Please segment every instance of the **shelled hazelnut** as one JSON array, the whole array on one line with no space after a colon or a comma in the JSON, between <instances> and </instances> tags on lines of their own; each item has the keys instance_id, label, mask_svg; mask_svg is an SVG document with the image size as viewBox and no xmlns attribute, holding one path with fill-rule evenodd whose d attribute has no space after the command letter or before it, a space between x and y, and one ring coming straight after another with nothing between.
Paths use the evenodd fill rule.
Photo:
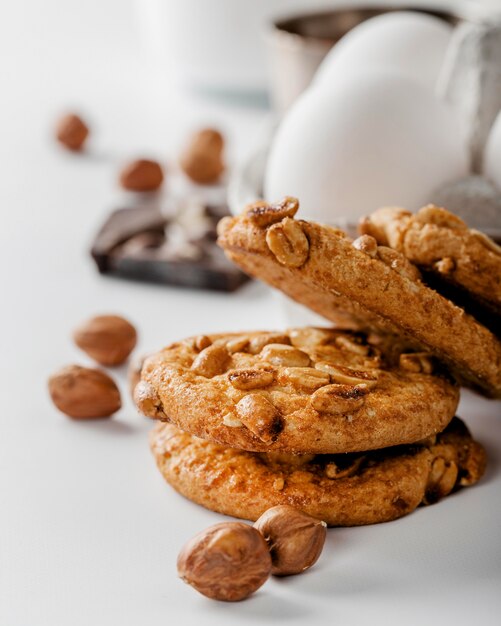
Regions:
<instances>
[{"instance_id":1,"label":"shelled hazelnut","mask_svg":"<svg viewBox=\"0 0 501 626\"><path fill-rule=\"evenodd\" d=\"M122 317L115 315L102 315L91 318L79 326L74 332L73 337L76 345L103 366L115 366L124 363L136 345L137 333L133 325Z\"/></svg>"}]
</instances>

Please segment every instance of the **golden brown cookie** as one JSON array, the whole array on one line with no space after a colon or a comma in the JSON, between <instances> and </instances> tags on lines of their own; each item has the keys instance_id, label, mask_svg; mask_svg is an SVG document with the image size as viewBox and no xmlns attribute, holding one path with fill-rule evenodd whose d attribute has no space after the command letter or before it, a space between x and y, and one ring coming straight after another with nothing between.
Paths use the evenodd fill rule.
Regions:
<instances>
[{"instance_id":1,"label":"golden brown cookie","mask_svg":"<svg viewBox=\"0 0 501 626\"><path fill-rule=\"evenodd\" d=\"M142 381L135 389L136 405L145 415L172 422L189 433L237 448L254 451L280 450L299 453L335 453L373 449L417 441L443 430L455 413L459 396L457 387L443 376L432 374L434 364L428 354L402 353L397 364L394 354L376 337L368 339L363 333L329 329L301 328L282 333L256 332L195 337L174 344L147 359L142 368Z\"/></svg>"},{"instance_id":2,"label":"golden brown cookie","mask_svg":"<svg viewBox=\"0 0 501 626\"><path fill-rule=\"evenodd\" d=\"M380 245L389 246L403 253L406 258L432 277L437 279L433 283L437 288L451 286L457 289L456 295L460 304L464 304L466 295L495 315L498 322L501 315L501 248L483 233L469 228L461 219L443 208L430 205L421 209L415 214L399 208L382 208L362 220L359 227L361 234L373 235ZM446 295L451 293L448 289Z\"/></svg>"},{"instance_id":3,"label":"golden brown cookie","mask_svg":"<svg viewBox=\"0 0 501 626\"><path fill-rule=\"evenodd\" d=\"M225 249L227 256L248 273L265 281L335 323L342 322L344 318L355 319L360 325L407 338L415 348L433 352L455 375L459 381L480 390L487 395L501 398L501 342L490 331L461 309L422 282L419 270L398 251L379 245L373 237L364 235L353 241L341 231L325 225L293 219L299 205L296 199L288 198L277 205L258 203L249 207L245 213L235 218L224 218L219 224L219 243Z\"/></svg>"},{"instance_id":4,"label":"golden brown cookie","mask_svg":"<svg viewBox=\"0 0 501 626\"><path fill-rule=\"evenodd\" d=\"M150 443L157 465L167 482L185 497L214 511L241 518L255 520L270 507L283 504L291 505L333 526L354 526L393 520L411 512L418 506L435 502L460 486L472 485L480 479L485 470L486 458L484 448L474 441L463 422L456 417L443 433L427 442L362 454L306 456L246 452L225 447L191 436L171 424L158 424L151 434Z\"/></svg>"}]
</instances>

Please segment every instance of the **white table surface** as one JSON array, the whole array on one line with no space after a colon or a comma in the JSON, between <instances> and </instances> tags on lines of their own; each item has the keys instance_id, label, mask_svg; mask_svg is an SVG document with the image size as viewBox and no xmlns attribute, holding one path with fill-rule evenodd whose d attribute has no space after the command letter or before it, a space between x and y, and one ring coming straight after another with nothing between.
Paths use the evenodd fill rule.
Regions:
<instances>
[{"instance_id":1,"label":"white table surface","mask_svg":"<svg viewBox=\"0 0 501 626\"><path fill-rule=\"evenodd\" d=\"M304 576L268 582L251 600L233 605L208 601L176 578L175 559L181 546L193 533L224 518L185 501L164 483L152 461L146 440L151 423L137 414L129 399L123 369L117 371L125 403L113 420L77 424L58 413L49 401L46 387L47 375L65 363L91 363L72 345L70 334L76 323L98 312L118 312L130 318L140 330L139 352L152 350L178 338L198 332L280 327L282 320L275 301L265 287L255 283L230 296L135 284L99 277L88 255L89 241L106 212L125 200L114 184L119 161L143 152L159 156L174 154L187 131L198 124L218 123L230 137L230 149L237 161L260 131L265 112L177 97L161 79L146 70L139 51L129 2L69 1L45 0L2 5L0 24L0 323L2 411L0 419L0 625L7 626L71 626L190 624L367 624L498 624L501 607L501 405L464 393L461 413L487 448L491 464L482 483L394 523L363 528L331 530L320 563ZM88 115L95 132L88 156L71 156L61 150L51 141L51 127L59 111L74 106Z\"/></svg>"}]
</instances>

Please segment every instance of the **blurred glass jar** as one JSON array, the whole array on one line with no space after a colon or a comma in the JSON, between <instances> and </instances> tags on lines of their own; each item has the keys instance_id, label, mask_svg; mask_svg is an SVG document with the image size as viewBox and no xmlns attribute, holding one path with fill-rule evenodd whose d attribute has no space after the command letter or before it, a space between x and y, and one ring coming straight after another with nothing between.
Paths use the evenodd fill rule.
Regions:
<instances>
[{"instance_id":1,"label":"blurred glass jar","mask_svg":"<svg viewBox=\"0 0 501 626\"><path fill-rule=\"evenodd\" d=\"M267 91L268 77L264 36L265 27L278 15L289 14L306 9L311 10L321 9L335 4L337 0L136 0L138 18L145 46L161 68L183 86L202 91L224 94L263 94Z\"/></svg>"}]
</instances>

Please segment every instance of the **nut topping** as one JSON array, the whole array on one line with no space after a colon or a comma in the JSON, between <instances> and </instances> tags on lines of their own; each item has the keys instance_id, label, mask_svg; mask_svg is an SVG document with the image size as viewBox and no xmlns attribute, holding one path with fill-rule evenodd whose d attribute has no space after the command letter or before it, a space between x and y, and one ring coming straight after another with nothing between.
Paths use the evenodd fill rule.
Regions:
<instances>
[{"instance_id":1,"label":"nut topping","mask_svg":"<svg viewBox=\"0 0 501 626\"><path fill-rule=\"evenodd\" d=\"M182 548L177 561L178 574L184 581L209 598L226 601L237 601L245 599L265 583L271 573L272 563L267 544L260 532L252 527L242 522L224 522L210 527L196 535Z\"/></svg>"},{"instance_id":2,"label":"nut topping","mask_svg":"<svg viewBox=\"0 0 501 626\"><path fill-rule=\"evenodd\" d=\"M312 327L305 327L303 328L294 328L289 330L290 338L292 345L299 348L307 347L308 349L329 343L332 339L332 333L324 329Z\"/></svg>"},{"instance_id":3,"label":"nut topping","mask_svg":"<svg viewBox=\"0 0 501 626\"><path fill-rule=\"evenodd\" d=\"M349 465L344 467L340 467L333 461L329 462L325 467L325 474L327 478L332 479L339 479L354 476L367 456L363 455L355 458L353 460Z\"/></svg>"},{"instance_id":4,"label":"nut topping","mask_svg":"<svg viewBox=\"0 0 501 626\"><path fill-rule=\"evenodd\" d=\"M270 508L255 522L254 526L264 537L269 547L272 561L271 574L281 576L299 574L312 566L318 559L322 551L326 537L326 523L314 518L288 505L281 505Z\"/></svg>"},{"instance_id":5,"label":"nut topping","mask_svg":"<svg viewBox=\"0 0 501 626\"><path fill-rule=\"evenodd\" d=\"M135 327L122 317L114 315L101 315L90 319L78 327L74 332L73 337L76 345L101 365L108 366L115 366L124 363L135 346L137 339Z\"/></svg>"},{"instance_id":6,"label":"nut topping","mask_svg":"<svg viewBox=\"0 0 501 626\"><path fill-rule=\"evenodd\" d=\"M470 229L470 234L474 236L485 248L494 253L501 256L501 247L494 241L484 233L475 229Z\"/></svg>"},{"instance_id":7,"label":"nut topping","mask_svg":"<svg viewBox=\"0 0 501 626\"><path fill-rule=\"evenodd\" d=\"M450 493L455 486L458 475L458 465L453 461L446 460L441 457L436 457L432 463L429 476L424 500L425 504L430 504L436 502Z\"/></svg>"},{"instance_id":8,"label":"nut topping","mask_svg":"<svg viewBox=\"0 0 501 626\"><path fill-rule=\"evenodd\" d=\"M310 400L311 406L318 411L333 414L340 414L347 413L358 410L364 402L364 397L368 391L368 387L364 384L353 386L338 384L331 384L318 389L312 396Z\"/></svg>"},{"instance_id":9,"label":"nut topping","mask_svg":"<svg viewBox=\"0 0 501 626\"><path fill-rule=\"evenodd\" d=\"M460 218L441 207L438 207L432 204L430 204L418 210L418 212L412 217L416 223L427 225L428 224L433 224L437 226L461 230L466 230L467 228L465 222Z\"/></svg>"},{"instance_id":10,"label":"nut topping","mask_svg":"<svg viewBox=\"0 0 501 626\"><path fill-rule=\"evenodd\" d=\"M271 385L274 380L274 371L260 368L246 368L244 369L237 369L233 370L228 373L228 378L233 387L242 390L248 390L265 387Z\"/></svg>"},{"instance_id":11,"label":"nut topping","mask_svg":"<svg viewBox=\"0 0 501 626\"><path fill-rule=\"evenodd\" d=\"M279 382L283 385L290 384L294 389L306 392L312 392L321 387L330 383L330 378L328 373L309 367L288 367L279 373L278 378Z\"/></svg>"},{"instance_id":12,"label":"nut topping","mask_svg":"<svg viewBox=\"0 0 501 626\"><path fill-rule=\"evenodd\" d=\"M364 356L368 356L370 351L370 346L359 342L357 342L355 338L351 338L344 335L341 335L335 338L335 344L340 348L346 349L348 351L358 355Z\"/></svg>"},{"instance_id":13,"label":"nut topping","mask_svg":"<svg viewBox=\"0 0 501 626\"><path fill-rule=\"evenodd\" d=\"M135 403L140 413L147 417L164 421L168 421L168 418L164 411L162 403L156 391L151 384L145 381L141 381L135 385L133 397Z\"/></svg>"},{"instance_id":14,"label":"nut topping","mask_svg":"<svg viewBox=\"0 0 501 626\"><path fill-rule=\"evenodd\" d=\"M239 419L248 429L262 441L266 443L272 441L279 432L281 428L280 414L274 405L262 395L254 392L243 397L236 405L236 411Z\"/></svg>"},{"instance_id":15,"label":"nut topping","mask_svg":"<svg viewBox=\"0 0 501 626\"><path fill-rule=\"evenodd\" d=\"M205 335L200 335L194 338L194 348L199 351L201 351L210 346L212 343L211 339Z\"/></svg>"},{"instance_id":16,"label":"nut topping","mask_svg":"<svg viewBox=\"0 0 501 626\"><path fill-rule=\"evenodd\" d=\"M391 248L383 246L378 247L377 255L385 264L404 278L414 282L421 280L421 274L417 267L412 264L403 254Z\"/></svg>"},{"instance_id":17,"label":"nut topping","mask_svg":"<svg viewBox=\"0 0 501 626\"><path fill-rule=\"evenodd\" d=\"M301 224L293 219L286 217L280 222L272 225L267 231L266 236L266 240L268 247L282 265L296 268L300 267L306 262L309 252L309 243L307 238L302 229Z\"/></svg>"},{"instance_id":18,"label":"nut topping","mask_svg":"<svg viewBox=\"0 0 501 626\"><path fill-rule=\"evenodd\" d=\"M303 351L288 345L278 344L269 344L264 347L260 354L264 361L268 361L275 365L298 367L308 367L310 363L310 357Z\"/></svg>"},{"instance_id":19,"label":"nut topping","mask_svg":"<svg viewBox=\"0 0 501 626\"><path fill-rule=\"evenodd\" d=\"M323 361L315 363L315 368L321 371L329 373L332 382L354 385L365 383L367 387L371 389L377 385L378 375L374 369L370 372L361 370L357 370L347 367Z\"/></svg>"},{"instance_id":20,"label":"nut topping","mask_svg":"<svg viewBox=\"0 0 501 626\"><path fill-rule=\"evenodd\" d=\"M285 481L283 477L279 477L274 480L274 481L272 486L275 491L281 491L284 489L285 485Z\"/></svg>"},{"instance_id":21,"label":"nut topping","mask_svg":"<svg viewBox=\"0 0 501 626\"><path fill-rule=\"evenodd\" d=\"M89 419L106 417L110 416L121 408L121 402L120 393L116 384L107 374L99 370L72 365L61 369L49 378L48 387L53 402L60 411L75 419Z\"/></svg>"},{"instance_id":22,"label":"nut topping","mask_svg":"<svg viewBox=\"0 0 501 626\"><path fill-rule=\"evenodd\" d=\"M228 413L223 416L222 421L225 426L233 428L242 427L243 425L241 421L236 417L230 413Z\"/></svg>"},{"instance_id":23,"label":"nut topping","mask_svg":"<svg viewBox=\"0 0 501 626\"><path fill-rule=\"evenodd\" d=\"M454 260L450 257L445 257L435 263L435 267L439 273L447 275L453 272L455 268L455 264Z\"/></svg>"},{"instance_id":24,"label":"nut topping","mask_svg":"<svg viewBox=\"0 0 501 626\"><path fill-rule=\"evenodd\" d=\"M249 338L244 336L240 337L237 337L228 341L226 344L227 351L231 354L235 354L233 353L244 351L249 344Z\"/></svg>"},{"instance_id":25,"label":"nut topping","mask_svg":"<svg viewBox=\"0 0 501 626\"><path fill-rule=\"evenodd\" d=\"M269 344L281 344L290 345L290 339L287 334L279 333L265 333L267 334L258 335L252 338L249 343L248 351L252 354L259 354L264 347Z\"/></svg>"},{"instance_id":26,"label":"nut topping","mask_svg":"<svg viewBox=\"0 0 501 626\"><path fill-rule=\"evenodd\" d=\"M364 234L356 239L352 242L353 247L365 253L372 258L374 258L377 256L378 246L376 239L370 235Z\"/></svg>"},{"instance_id":27,"label":"nut topping","mask_svg":"<svg viewBox=\"0 0 501 626\"><path fill-rule=\"evenodd\" d=\"M264 201L256 202L245 209L245 215L251 222L261 227L267 227L282 220L286 217L293 218L299 207L299 203L297 199L292 197L286 197L278 203L270 204Z\"/></svg>"},{"instance_id":28,"label":"nut topping","mask_svg":"<svg viewBox=\"0 0 501 626\"><path fill-rule=\"evenodd\" d=\"M481 478L485 471L486 465L486 455L484 450L481 445L473 441L466 451L465 449L466 454L465 458L460 458L461 473L459 483L462 486L469 486L475 484Z\"/></svg>"},{"instance_id":29,"label":"nut topping","mask_svg":"<svg viewBox=\"0 0 501 626\"><path fill-rule=\"evenodd\" d=\"M432 374L434 369L433 358L429 353L423 352L417 352L415 353L402 353L399 358L399 366L404 370L416 373Z\"/></svg>"},{"instance_id":30,"label":"nut topping","mask_svg":"<svg viewBox=\"0 0 501 626\"><path fill-rule=\"evenodd\" d=\"M192 370L198 374L207 378L211 378L217 375L224 373L230 360L230 356L226 347L219 344L213 344L202 350L195 358L192 365Z\"/></svg>"}]
</instances>

